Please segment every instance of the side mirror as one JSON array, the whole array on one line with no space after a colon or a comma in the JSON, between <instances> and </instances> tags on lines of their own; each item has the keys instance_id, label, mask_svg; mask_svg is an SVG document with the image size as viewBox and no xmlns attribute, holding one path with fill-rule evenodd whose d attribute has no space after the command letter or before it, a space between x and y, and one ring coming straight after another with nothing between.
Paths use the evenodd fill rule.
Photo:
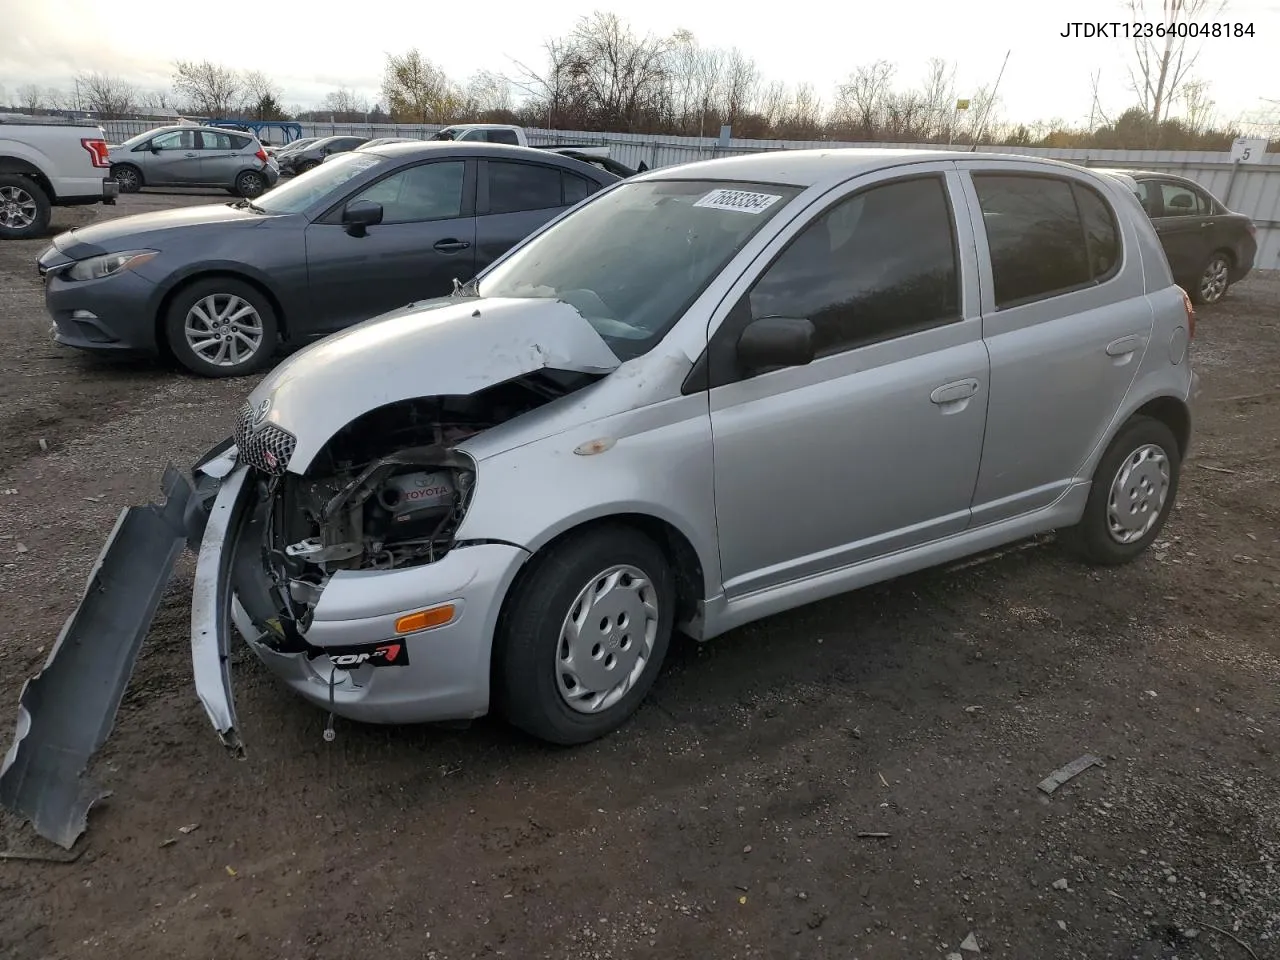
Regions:
<instances>
[{"instance_id":1,"label":"side mirror","mask_svg":"<svg viewBox=\"0 0 1280 960\"><path fill-rule=\"evenodd\" d=\"M162 152L162 148L156 145L150 145L150 151L154 154L158 155Z\"/></svg>"},{"instance_id":2,"label":"side mirror","mask_svg":"<svg viewBox=\"0 0 1280 960\"><path fill-rule=\"evenodd\" d=\"M364 237L367 233L367 228L381 223L383 218L383 208L381 204L368 200L355 200L345 206L342 215L342 222L346 227L349 234L356 237Z\"/></svg>"},{"instance_id":3,"label":"side mirror","mask_svg":"<svg viewBox=\"0 0 1280 960\"><path fill-rule=\"evenodd\" d=\"M737 356L740 363L747 371L756 372L769 368L799 366L812 362L815 357L815 328L808 318L767 317L753 321L742 331L737 344Z\"/></svg>"}]
</instances>

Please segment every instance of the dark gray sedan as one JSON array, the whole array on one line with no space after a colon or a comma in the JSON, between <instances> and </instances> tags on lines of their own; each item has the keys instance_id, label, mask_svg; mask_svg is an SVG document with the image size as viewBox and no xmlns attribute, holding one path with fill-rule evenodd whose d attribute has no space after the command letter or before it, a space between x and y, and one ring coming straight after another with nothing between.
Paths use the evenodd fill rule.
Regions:
<instances>
[{"instance_id":1,"label":"dark gray sedan","mask_svg":"<svg viewBox=\"0 0 1280 960\"><path fill-rule=\"evenodd\" d=\"M89 351L170 355L194 373L212 377L243 375L265 367L280 344L298 345L412 302L447 294L550 219L619 177L595 166L541 150L500 145L424 142L386 145L342 155L251 200L141 214L73 229L57 236L37 260L57 342Z\"/></svg>"}]
</instances>

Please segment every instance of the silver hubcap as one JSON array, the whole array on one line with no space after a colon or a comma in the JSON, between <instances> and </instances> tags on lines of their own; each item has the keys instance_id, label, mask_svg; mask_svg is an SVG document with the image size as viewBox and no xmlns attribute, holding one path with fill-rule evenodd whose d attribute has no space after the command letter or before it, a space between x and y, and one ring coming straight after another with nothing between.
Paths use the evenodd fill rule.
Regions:
<instances>
[{"instance_id":1,"label":"silver hubcap","mask_svg":"<svg viewBox=\"0 0 1280 960\"><path fill-rule=\"evenodd\" d=\"M615 704L632 689L651 659L658 628L659 611L656 591L652 582L640 569L627 565L617 565L602 571L580 591L562 625L557 650L556 674L560 694L571 709L584 713L597 713Z\"/></svg>"},{"instance_id":2,"label":"silver hubcap","mask_svg":"<svg viewBox=\"0 0 1280 960\"><path fill-rule=\"evenodd\" d=\"M1221 298L1226 289L1229 270L1227 262L1223 258L1219 257L1212 260L1201 279L1200 288L1202 299L1208 302L1213 302Z\"/></svg>"},{"instance_id":3,"label":"silver hubcap","mask_svg":"<svg viewBox=\"0 0 1280 960\"><path fill-rule=\"evenodd\" d=\"M247 193L255 193L259 192L262 186L262 180L255 174L249 174L242 177L241 182L241 191Z\"/></svg>"},{"instance_id":4,"label":"silver hubcap","mask_svg":"<svg viewBox=\"0 0 1280 960\"><path fill-rule=\"evenodd\" d=\"M37 215L37 205L33 196L25 190L16 186L0 186L0 224L6 227L17 229L24 229L34 223Z\"/></svg>"},{"instance_id":5,"label":"silver hubcap","mask_svg":"<svg viewBox=\"0 0 1280 960\"><path fill-rule=\"evenodd\" d=\"M1113 481L1109 494L1107 516L1109 534L1119 544L1129 544L1139 540L1151 530L1161 514L1166 501L1170 485L1170 469L1167 456L1162 448L1153 444L1147 444L1134 451L1122 464Z\"/></svg>"},{"instance_id":6,"label":"silver hubcap","mask_svg":"<svg viewBox=\"0 0 1280 960\"><path fill-rule=\"evenodd\" d=\"M255 355L261 346L264 335L262 319L254 307L242 298L232 294L215 294L203 298L191 307L185 320L185 335L188 344L197 356L215 365L231 367L245 363Z\"/></svg>"}]
</instances>

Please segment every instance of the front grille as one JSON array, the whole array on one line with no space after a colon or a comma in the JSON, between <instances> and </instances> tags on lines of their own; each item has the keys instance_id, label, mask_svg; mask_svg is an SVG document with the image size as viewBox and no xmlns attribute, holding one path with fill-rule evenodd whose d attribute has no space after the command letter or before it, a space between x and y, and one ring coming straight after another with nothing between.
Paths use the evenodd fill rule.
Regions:
<instances>
[{"instance_id":1,"label":"front grille","mask_svg":"<svg viewBox=\"0 0 1280 960\"><path fill-rule=\"evenodd\" d=\"M296 437L273 424L264 422L254 427L255 409L247 402L241 409L237 417L234 434L241 461L271 475L283 475L296 446Z\"/></svg>"}]
</instances>

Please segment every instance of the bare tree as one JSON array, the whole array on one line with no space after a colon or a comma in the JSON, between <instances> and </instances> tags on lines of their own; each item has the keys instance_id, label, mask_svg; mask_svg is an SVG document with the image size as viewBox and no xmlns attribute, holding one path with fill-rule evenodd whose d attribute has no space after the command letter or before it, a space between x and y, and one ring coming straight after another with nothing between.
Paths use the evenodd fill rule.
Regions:
<instances>
[{"instance_id":1,"label":"bare tree","mask_svg":"<svg viewBox=\"0 0 1280 960\"><path fill-rule=\"evenodd\" d=\"M277 120L284 115L280 104L282 93L281 89L275 81L261 71L246 71L240 78L240 84L238 109L241 114L259 120Z\"/></svg>"},{"instance_id":2,"label":"bare tree","mask_svg":"<svg viewBox=\"0 0 1280 960\"><path fill-rule=\"evenodd\" d=\"M439 67L425 58L416 48L403 55L387 55L382 86L382 95L394 120L430 123L447 123L460 108L461 97L455 85Z\"/></svg>"},{"instance_id":3,"label":"bare tree","mask_svg":"<svg viewBox=\"0 0 1280 960\"><path fill-rule=\"evenodd\" d=\"M851 128L856 138L870 140L874 137L883 117L886 103L892 92L892 85L896 67L882 60L856 69L847 82L839 87L837 93L837 110L839 118Z\"/></svg>"},{"instance_id":4,"label":"bare tree","mask_svg":"<svg viewBox=\"0 0 1280 960\"><path fill-rule=\"evenodd\" d=\"M45 107L47 103L45 90L35 83L19 86L15 91L19 105L29 112L33 113Z\"/></svg>"},{"instance_id":5,"label":"bare tree","mask_svg":"<svg viewBox=\"0 0 1280 960\"><path fill-rule=\"evenodd\" d=\"M114 75L94 72L81 74L76 81L86 108L99 114L103 119L119 119L135 111L138 98L138 91L132 84Z\"/></svg>"},{"instance_id":6,"label":"bare tree","mask_svg":"<svg viewBox=\"0 0 1280 960\"><path fill-rule=\"evenodd\" d=\"M177 61L172 79L173 90L191 112L213 117L225 116L233 112L239 104L244 84L243 79L235 71L206 60L198 62L190 61Z\"/></svg>"},{"instance_id":7,"label":"bare tree","mask_svg":"<svg viewBox=\"0 0 1280 960\"><path fill-rule=\"evenodd\" d=\"M511 113L513 109L512 83L504 76L485 70L474 74L467 84L464 96L463 113L468 118L492 117Z\"/></svg>"},{"instance_id":8,"label":"bare tree","mask_svg":"<svg viewBox=\"0 0 1280 960\"><path fill-rule=\"evenodd\" d=\"M1135 40L1135 62L1130 68L1130 78L1140 105L1151 121L1150 127L1154 131L1167 116L1169 105L1174 102L1184 81L1199 55L1202 41L1191 48L1192 38L1175 36L1171 29L1164 37L1142 37ZM1147 12L1147 0L1126 0L1131 19L1136 22L1154 22L1164 25L1188 24L1214 18L1226 8L1226 0L1160 0L1160 15Z\"/></svg>"},{"instance_id":9,"label":"bare tree","mask_svg":"<svg viewBox=\"0 0 1280 960\"><path fill-rule=\"evenodd\" d=\"M167 111L173 108L171 95L167 89L144 91L138 98L139 106L147 110L158 112Z\"/></svg>"},{"instance_id":10,"label":"bare tree","mask_svg":"<svg viewBox=\"0 0 1280 960\"><path fill-rule=\"evenodd\" d=\"M327 94L323 102L323 109L333 114L352 115L362 117L369 112L369 104L368 99L345 87Z\"/></svg>"},{"instance_id":11,"label":"bare tree","mask_svg":"<svg viewBox=\"0 0 1280 960\"><path fill-rule=\"evenodd\" d=\"M755 99L760 81L759 71L754 61L736 47L728 52L724 63L722 80L720 85L722 122L731 125L747 111Z\"/></svg>"},{"instance_id":12,"label":"bare tree","mask_svg":"<svg viewBox=\"0 0 1280 960\"><path fill-rule=\"evenodd\" d=\"M579 81L588 104L600 124L632 130L645 118L659 112L667 86L668 55L671 49L671 39L648 35L638 38L616 14L597 12L579 20L570 39L571 53L569 67Z\"/></svg>"},{"instance_id":13,"label":"bare tree","mask_svg":"<svg viewBox=\"0 0 1280 960\"><path fill-rule=\"evenodd\" d=\"M1179 98L1184 106L1187 127L1194 133L1202 133L1213 125L1215 102L1209 98L1209 81L1198 79L1186 82L1182 87Z\"/></svg>"}]
</instances>

